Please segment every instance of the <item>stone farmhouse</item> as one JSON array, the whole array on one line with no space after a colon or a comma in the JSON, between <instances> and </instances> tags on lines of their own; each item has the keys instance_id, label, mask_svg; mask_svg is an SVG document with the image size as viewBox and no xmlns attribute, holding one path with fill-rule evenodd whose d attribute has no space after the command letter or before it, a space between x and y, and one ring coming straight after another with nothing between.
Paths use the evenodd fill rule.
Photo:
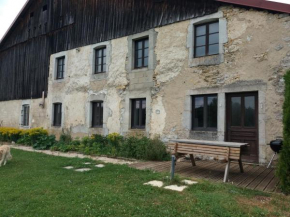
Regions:
<instances>
[{"instance_id":1,"label":"stone farmhouse","mask_svg":"<svg viewBox=\"0 0 290 217\"><path fill-rule=\"evenodd\" d=\"M282 109L284 98L284 83L283 76L290 67L290 5L263 0L28 0L0 43L0 123L6 127L29 128L42 127L57 135L64 129L71 129L74 136L97 134L119 133L123 135L143 135L151 137L159 137L165 141L177 138L222 141L248 142L248 146L244 151L244 161L264 163L270 158L272 152L267 144L272 140L282 135Z\"/></svg>"}]
</instances>

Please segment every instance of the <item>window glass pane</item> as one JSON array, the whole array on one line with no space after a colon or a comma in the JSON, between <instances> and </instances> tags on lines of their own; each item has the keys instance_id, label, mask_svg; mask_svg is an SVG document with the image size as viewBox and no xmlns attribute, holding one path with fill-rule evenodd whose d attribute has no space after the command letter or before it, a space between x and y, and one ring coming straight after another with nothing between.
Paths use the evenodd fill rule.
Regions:
<instances>
[{"instance_id":1,"label":"window glass pane","mask_svg":"<svg viewBox=\"0 0 290 217\"><path fill-rule=\"evenodd\" d=\"M147 47L144 51L144 57L148 57L148 55L149 49Z\"/></svg>"},{"instance_id":2,"label":"window glass pane","mask_svg":"<svg viewBox=\"0 0 290 217\"><path fill-rule=\"evenodd\" d=\"M102 57L102 49L99 49L98 52L98 57Z\"/></svg>"},{"instance_id":3,"label":"window glass pane","mask_svg":"<svg viewBox=\"0 0 290 217\"><path fill-rule=\"evenodd\" d=\"M209 44L212 44L219 43L219 33L217 33L209 35Z\"/></svg>"},{"instance_id":4,"label":"window glass pane","mask_svg":"<svg viewBox=\"0 0 290 217\"><path fill-rule=\"evenodd\" d=\"M196 36L199 36L207 34L206 33L206 26L204 25L202 26L200 26L196 27Z\"/></svg>"},{"instance_id":5,"label":"window glass pane","mask_svg":"<svg viewBox=\"0 0 290 217\"><path fill-rule=\"evenodd\" d=\"M106 52L107 52L105 47L103 50L103 56L106 56Z\"/></svg>"},{"instance_id":6,"label":"window glass pane","mask_svg":"<svg viewBox=\"0 0 290 217\"><path fill-rule=\"evenodd\" d=\"M103 72L106 72L106 64L103 64Z\"/></svg>"},{"instance_id":7,"label":"window glass pane","mask_svg":"<svg viewBox=\"0 0 290 217\"><path fill-rule=\"evenodd\" d=\"M201 46L206 44L206 36L200 36L196 38L196 46Z\"/></svg>"},{"instance_id":8,"label":"window glass pane","mask_svg":"<svg viewBox=\"0 0 290 217\"><path fill-rule=\"evenodd\" d=\"M148 65L148 57L144 58L144 67L147 67Z\"/></svg>"},{"instance_id":9,"label":"window glass pane","mask_svg":"<svg viewBox=\"0 0 290 217\"><path fill-rule=\"evenodd\" d=\"M138 50L137 53L137 58L142 58L143 56L143 50Z\"/></svg>"},{"instance_id":10,"label":"window glass pane","mask_svg":"<svg viewBox=\"0 0 290 217\"><path fill-rule=\"evenodd\" d=\"M217 128L217 96L211 96L207 97L207 127L212 128Z\"/></svg>"},{"instance_id":11,"label":"window glass pane","mask_svg":"<svg viewBox=\"0 0 290 217\"><path fill-rule=\"evenodd\" d=\"M194 108L194 119L193 121L194 127L204 127L204 97L195 97L194 100L195 107Z\"/></svg>"},{"instance_id":12,"label":"window glass pane","mask_svg":"<svg viewBox=\"0 0 290 217\"><path fill-rule=\"evenodd\" d=\"M209 45L209 54L208 52L209 55L218 54L219 52L219 44L214 44L216 45Z\"/></svg>"},{"instance_id":13,"label":"window glass pane","mask_svg":"<svg viewBox=\"0 0 290 217\"><path fill-rule=\"evenodd\" d=\"M135 127L139 126L139 116L140 112L139 111L140 105L140 101L136 101L138 100L134 101L136 103L134 103L135 105L133 109L134 110L133 113L134 114L133 117L133 127Z\"/></svg>"},{"instance_id":14,"label":"window glass pane","mask_svg":"<svg viewBox=\"0 0 290 217\"><path fill-rule=\"evenodd\" d=\"M141 122L141 126L145 126L146 124L146 100L142 100L142 115L141 119L142 117Z\"/></svg>"},{"instance_id":15,"label":"window glass pane","mask_svg":"<svg viewBox=\"0 0 290 217\"><path fill-rule=\"evenodd\" d=\"M245 110L245 123L244 123L246 127L254 127L255 125L255 109L256 111L255 104L255 97L253 96L248 96L244 98Z\"/></svg>"},{"instance_id":16,"label":"window glass pane","mask_svg":"<svg viewBox=\"0 0 290 217\"><path fill-rule=\"evenodd\" d=\"M201 46L203 47L197 47L195 50L195 56L198 57L205 56L206 52L205 48L206 50L205 46Z\"/></svg>"},{"instance_id":17,"label":"window glass pane","mask_svg":"<svg viewBox=\"0 0 290 217\"><path fill-rule=\"evenodd\" d=\"M148 48L149 46L149 39L145 39L145 48Z\"/></svg>"},{"instance_id":18,"label":"window glass pane","mask_svg":"<svg viewBox=\"0 0 290 217\"><path fill-rule=\"evenodd\" d=\"M209 33L214 33L219 32L219 23L217 22L218 23L213 23L209 25Z\"/></svg>"},{"instance_id":19,"label":"window glass pane","mask_svg":"<svg viewBox=\"0 0 290 217\"><path fill-rule=\"evenodd\" d=\"M137 62L137 67L142 67L142 59L138 59Z\"/></svg>"},{"instance_id":20,"label":"window glass pane","mask_svg":"<svg viewBox=\"0 0 290 217\"><path fill-rule=\"evenodd\" d=\"M136 48L138 49L142 49L142 41L136 41Z\"/></svg>"},{"instance_id":21,"label":"window glass pane","mask_svg":"<svg viewBox=\"0 0 290 217\"><path fill-rule=\"evenodd\" d=\"M107 63L106 62L106 57L103 57L103 64Z\"/></svg>"},{"instance_id":22,"label":"window glass pane","mask_svg":"<svg viewBox=\"0 0 290 217\"><path fill-rule=\"evenodd\" d=\"M232 97L231 100L231 126L241 126L241 97Z\"/></svg>"},{"instance_id":23,"label":"window glass pane","mask_svg":"<svg viewBox=\"0 0 290 217\"><path fill-rule=\"evenodd\" d=\"M98 65L97 73L98 72L102 72L102 65Z\"/></svg>"}]
</instances>

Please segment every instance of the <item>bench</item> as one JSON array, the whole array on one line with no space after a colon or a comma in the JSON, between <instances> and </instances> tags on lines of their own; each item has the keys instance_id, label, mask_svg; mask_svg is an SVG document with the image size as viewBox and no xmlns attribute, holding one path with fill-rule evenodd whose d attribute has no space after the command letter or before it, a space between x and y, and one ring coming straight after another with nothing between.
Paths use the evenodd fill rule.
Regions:
<instances>
[{"instance_id":1,"label":"bench","mask_svg":"<svg viewBox=\"0 0 290 217\"><path fill-rule=\"evenodd\" d=\"M227 163L225 168L224 183L228 181L230 166L230 161L238 161L241 173L244 173L241 157L241 148L247 145L247 143L220 142L211 141L193 140L171 140L168 146L169 150L173 154L174 164L172 161L172 167L175 167L177 158L181 155L190 155L191 163L192 161L192 166L197 166L195 161L194 156L201 156L212 157L216 160L225 160ZM174 168L172 168L172 178L174 175Z\"/></svg>"}]
</instances>

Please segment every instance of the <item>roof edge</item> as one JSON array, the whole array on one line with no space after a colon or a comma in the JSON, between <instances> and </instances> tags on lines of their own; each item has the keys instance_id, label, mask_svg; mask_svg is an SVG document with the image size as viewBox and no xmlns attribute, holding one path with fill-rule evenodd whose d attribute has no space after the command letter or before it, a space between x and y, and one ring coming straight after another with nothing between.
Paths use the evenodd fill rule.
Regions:
<instances>
[{"instance_id":1,"label":"roof edge","mask_svg":"<svg viewBox=\"0 0 290 217\"><path fill-rule=\"evenodd\" d=\"M216 0L216 1L233 4L241 5L246 6L263 9L280 12L285 13L290 13L290 4L275 2L268 0Z\"/></svg>"}]
</instances>

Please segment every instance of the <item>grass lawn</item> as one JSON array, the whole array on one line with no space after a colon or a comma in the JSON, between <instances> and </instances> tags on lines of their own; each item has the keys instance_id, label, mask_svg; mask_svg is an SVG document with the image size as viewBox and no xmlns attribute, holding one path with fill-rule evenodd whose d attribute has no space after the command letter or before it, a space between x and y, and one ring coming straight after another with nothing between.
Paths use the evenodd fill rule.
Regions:
<instances>
[{"instance_id":1,"label":"grass lawn","mask_svg":"<svg viewBox=\"0 0 290 217\"><path fill-rule=\"evenodd\" d=\"M8 162L6 166L0 168L0 216L30 216L99 216L152 216L156 217L171 216L274 216L290 216L290 198L282 195L270 194L254 191L240 189L229 184L215 184L204 182L190 187L181 193L149 186L144 186L143 183L153 180L159 180L164 181L165 174L154 173L150 171L140 171L126 166L107 164L105 168L95 168L91 171L83 173L62 169L66 166L83 167L94 167L89 165L83 165L84 162L93 162L87 159L71 159L21 151L12 149L13 160Z\"/></svg>"}]
</instances>

